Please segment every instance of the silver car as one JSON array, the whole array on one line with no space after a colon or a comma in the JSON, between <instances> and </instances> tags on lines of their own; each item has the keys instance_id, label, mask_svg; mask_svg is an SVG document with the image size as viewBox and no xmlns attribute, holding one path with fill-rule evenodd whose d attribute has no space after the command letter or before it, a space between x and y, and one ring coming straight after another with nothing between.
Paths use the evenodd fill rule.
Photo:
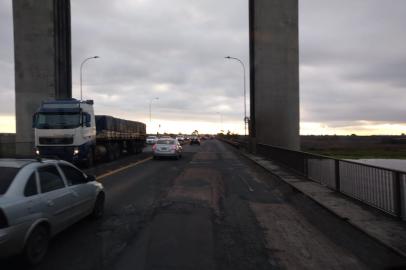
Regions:
<instances>
[{"instance_id":1,"label":"silver car","mask_svg":"<svg viewBox=\"0 0 406 270\"><path fill-rule=\"evenodd\" d=\"M146 143L152 145L153 145L157 142L158 138L155 136L148 136L146 139Z\"/></svg>"},{"instance_id":2,"label":"silver car","mask_svg":"<svg viewBox=\"0 0 406 270\"><path fill-rule=\"evenodd\" d=\"M154 159L156 159L160 157L174 157L178 159L182 157L182 147L177 139L167 138L164 139L162 138L157 141L157 142L153 147L153 155Z\"/></svg>"},{"instance_id":3,"label":"silver car","mask_svg":"<svg viewBox=\"0 0 406 270\"><path fill-rule=\"evenodd\" d=\"M38 264L44 257L47 251L50 238L74 223L87 216L101 217L103 213L105 196L102 185L95 181L95 176L88 176L71 164L65 161L47 160L40 161L34 160L0 159L0 258L22 253L27 262L31 264Z\"/></svg>"}]
</instances>

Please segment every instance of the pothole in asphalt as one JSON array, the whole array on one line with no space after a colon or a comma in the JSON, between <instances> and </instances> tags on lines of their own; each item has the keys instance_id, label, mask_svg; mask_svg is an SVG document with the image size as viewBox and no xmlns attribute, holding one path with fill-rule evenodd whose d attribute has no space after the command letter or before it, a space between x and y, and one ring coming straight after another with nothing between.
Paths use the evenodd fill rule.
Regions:
<instances>
[{"instance_id":1,"label":"pothole in asphalt","mask_svg":"<svg viewBox=\"0 0 406 270\"><path fill-rule=\"evenodd\" d=\"M191 180L183 182L181 184L182 187L205 187L210 185L210 183L203 179L191 179Z\"/></svg>"},{"instance_id":2,"label":"pothole in asphalt","mask_svg":"<svg viewBox=\"0 0 406 270\"><path fill-rule=\"evenodd\" d=\"M166 199L170 201L183 202L198 202L202 205L208 205L217 213L219 213L220 207L220 200L223 195L224 189L221 173L219 171L208 168L189 168L176 178L173 186L168 193Z\"/></svg>"}]
</instances>

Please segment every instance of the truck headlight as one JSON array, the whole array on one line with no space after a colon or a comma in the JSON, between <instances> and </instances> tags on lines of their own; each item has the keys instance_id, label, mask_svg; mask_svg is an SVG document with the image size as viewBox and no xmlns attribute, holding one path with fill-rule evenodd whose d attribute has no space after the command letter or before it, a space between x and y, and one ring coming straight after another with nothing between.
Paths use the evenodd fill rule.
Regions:
<instances>
[{"instance_id":1,"label":"truck headlight","mask_svg":"<svg viewBox=\"0 0 406 270\"><path fill-rule=\"evenodd\" d=\"M75 147L74 150L73 154L76 155L80 154L79 153L79 148Z\"/></svg>"},{"instance_id":2,"label":"truck headlight","mask_svg":"<svg viewBox=\"0 0 406 270\"><path fill-rule=\"evenodd\" d=\"M36 149L35 152L35 154L39 156L40 154L40 153L39 149Z\"/></svg>"}]
</instances>

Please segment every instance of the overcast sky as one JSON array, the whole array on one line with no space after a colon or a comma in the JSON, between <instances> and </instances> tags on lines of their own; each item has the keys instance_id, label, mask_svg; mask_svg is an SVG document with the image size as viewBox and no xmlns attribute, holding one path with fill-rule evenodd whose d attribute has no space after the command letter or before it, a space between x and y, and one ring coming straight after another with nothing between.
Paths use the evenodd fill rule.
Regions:
<instances>
[{"instance_id":1,"label":"overcast sky","mask_svg":"<svg viewBox=\"0 0 406 270\"><path fill-rule=\"evenodd\" d=\"M189 132L198 129L204 132L217 132L220 128L243 132L243 91L242 70L238 63L223 59L228 55L240 58L248 65L248 0L195 0L71 0L72 16L73 97L79 97L79 64L85 57L98 55L102 58L87 62L84 71L84 97L95 100L96 113L143 121L149 124L148 104L152 98L159 97L158 101L153 101L151 131L155 131L161 125L160 131L179 132ZM352 134L399 134L406 131L406 15L406 0L383 1L379 0L300 0L300 62L301 134ZM14 79L11 0L1 0L0 5L0 109L0 132L13 131L14 103Z\"/></svg>"}]
</instances>

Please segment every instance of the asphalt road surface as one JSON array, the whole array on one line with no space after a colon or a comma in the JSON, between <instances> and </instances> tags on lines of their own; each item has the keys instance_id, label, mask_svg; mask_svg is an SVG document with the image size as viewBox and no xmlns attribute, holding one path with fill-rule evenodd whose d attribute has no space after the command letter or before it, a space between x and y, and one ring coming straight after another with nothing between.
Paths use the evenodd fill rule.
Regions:
<instances>
[{"instance_id":1,"label":"asphalt road surface","mask_svg":"<svg viewBox=\"0 0 406 270\"><path fill-rule=\"evenodd\" d=\"M148 148L141 155L123 158L113 163L101 164L90 170L98 176L106 190L106 211L103 219L96 221L85 219L55 237L52 241L49 253L42 264L31 269L51 270L140 269L205 269L255 270L268 269L392 269L406 264L406 260L380 245L291 188L264 170L244 158L234 149L216 140L203 141L201 146L185 146L182 160L152 160ZM16 257L0 264L0 269L26 269Z\"/></svg>"}]
</instances>

